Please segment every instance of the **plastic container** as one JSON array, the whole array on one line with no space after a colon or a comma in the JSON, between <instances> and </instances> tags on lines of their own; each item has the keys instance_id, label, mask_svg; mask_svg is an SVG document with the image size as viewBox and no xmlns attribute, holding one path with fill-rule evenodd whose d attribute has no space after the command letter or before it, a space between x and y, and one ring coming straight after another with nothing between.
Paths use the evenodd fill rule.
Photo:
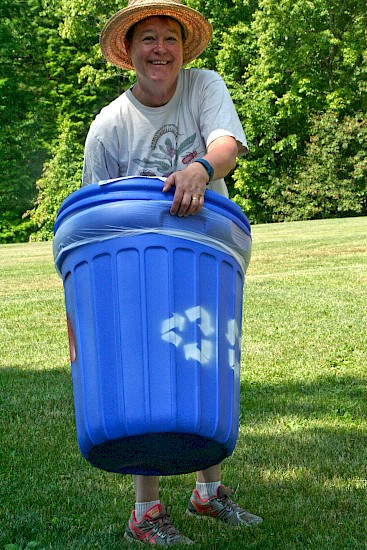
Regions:
<instances>
[{"instance_id":1,"label":"plastic container","mask_svg":"<svg viewBox=\"0 0 367 550\"><path fill-rule=\"evenodd\" d=\"M55 223L54 253L55 265L63 280L68 324L78 442L82 455L93 465L108 471L148 475L168 475L195 471L217 464L233 452L238 435L240 379L240 343L244 278L251 251L250 225L238 205L213 192L206 191L204 208L198 215L185 218L169 215L173 193L162 193L161 179L136 177L118 180L106 185L92 184L73 193L62 204Z\"/></svg>"}]
</instances>

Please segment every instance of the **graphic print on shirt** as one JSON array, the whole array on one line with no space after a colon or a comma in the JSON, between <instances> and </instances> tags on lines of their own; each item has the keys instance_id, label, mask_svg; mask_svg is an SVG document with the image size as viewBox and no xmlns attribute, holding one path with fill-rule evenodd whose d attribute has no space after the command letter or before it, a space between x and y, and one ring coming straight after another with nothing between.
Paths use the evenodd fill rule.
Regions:
<instances>
[{"instance_id":1,"label":"graphic print on shirt","mask_svg":"<svg viewBox=\"0 0 367 550\"><path fill-rule=\"evenodd\" d=\"M195 146L196 132L179 143L179 138L178 127L173 124L167 124L159 129L154 135L151 144L151 152L148 158L140 159L136 158L132 160L141 168L138 175L145 176L160 176L167 177L171 174L179 169L177 164L189 165L199 154L203 155L205 151L199 152Z\"/></svg>"}]
</instances>

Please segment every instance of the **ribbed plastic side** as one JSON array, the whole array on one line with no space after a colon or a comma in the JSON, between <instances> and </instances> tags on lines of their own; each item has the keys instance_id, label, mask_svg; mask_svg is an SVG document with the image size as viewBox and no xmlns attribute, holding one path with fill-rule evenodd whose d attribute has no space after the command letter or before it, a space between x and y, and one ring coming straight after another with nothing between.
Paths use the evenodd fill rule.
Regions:
<instances>
[{"instance_id":1,"label":"ribbed plastic side","mask_svg":"<svg viewBox=\"0 0 367 550\"><path fill-rule=\"evenodd\" d=\"M219 462L233 451L238 431L240 376L240 337L242 317L243 271L232 256L206 245L176 237L148 234L83 245L69 252L62 264L61 270L64 284L66 307L76 347L76 356L72 366L78 442L83 456L96 466L110 471L151 475L167 475L203 469Z\"/></svg>"}]
</instances>

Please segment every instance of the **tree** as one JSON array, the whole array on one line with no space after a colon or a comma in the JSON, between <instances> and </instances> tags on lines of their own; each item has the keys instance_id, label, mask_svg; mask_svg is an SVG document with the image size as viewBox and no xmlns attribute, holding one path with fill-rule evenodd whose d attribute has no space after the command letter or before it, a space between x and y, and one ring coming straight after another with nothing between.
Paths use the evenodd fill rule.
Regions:
<instances>
[{"instance_id":1,"label":"tree","mask_svg":"<svg viewBox=\"0 0 367 550\"><path fill-rule=\"evenodd\" d=\"M131 84L131 72L122 71L108 64L103 58L99 48L99 32L107 18L106 12L114 13L120 8L114 0L104 4L91 0L54 0L54 13L58 20L58 29L49 36L46 55L46 66L53 84L52 95L57 106L57 118L55 124L56 137L53 141L51 149L52 157L45 165L41 176L37 182L38 195L35 208L29 212L31 219L39 229L32 235L32 239L45 239L52 238L53 224L62 201L68 194L80 187L83 158L83 145L91 121L103 106L108 103Z\"/></svg>"},{"instance_id":2,"label":"tree","mask_svg":"<svg viewBox=\"0 0 367 550\"><path fill-rule=\"evenodd\" d=\"M27 231L22 220L23 213L31 206L36 195L35 181L41 171L43 163L47 155L47 143L52 137L52 126L49 121L56 115L49 97L46 73L42 53L43 49L42 38L45 28L52 26L52 20L43 12L40 0L26 0L14 3L8 0L3 0L0 9L0 122L1 129L0 138L0 169L3 176L0 185L0 236L4 231L9 239L13 231L16 239L17 231L25 238L32 228L32 224L26 224Z\"/></svg>"},{"instance_id":3,"label":"tree","mask_svg":"<svg viewBox=\"0 0 367 550\"><path fill-rule=\"evenodd\" d=\"M312 125L312 135L306 146L305 154L300 160L300 167L296 177L274 183L267 199L273 208L274 214L277 220L311 219L352 216L357 215L367 215L367 118L360 113L352 117L345 117L341 120L334 114L328 113L315 116Z\"/></svg>"},{"instance_id":4,"label":"tree","mask_svg":"<svg viewBox=\"0 0 367 550\"><path fill-rule=\"evenodd\" d=\"M214 0L185 0L188 5L204 13L214 26L213 39L206 51L191 64L216 70L222 75L229 87L250 144L250 154L239 161L237 169L227 179L231 195L254 223L319 216L359 214L365 212L364 157L355 147L365 147L364 127L367 114L367 55L366 38L367 8L364 0ZM134 72L120 70L104 60L99 47L99 33L107 19L128 3L109 0L102 4L95 0L3 0L0 6L0 148L0 166L3 176L0 186L0 240L25 239L31 231L33 238L51 238L53 222L62 199L80 185L84 142L90 123L100 109L133 83ZM333 156L333 146L341 149Z\"/></svg>"},{"instance_id":5,"label":"tree","mask_svg":"<svg viewBox=\"0 0 367 550\"><path fill-rule=\"evenodd\" d=\"M318 113L333 112L340 118L352 115L356 110L364 112L366 104L366 73L363 67L366 48L366 4L359 0L313 0L281 0L275 3L270 0L260 0L248 32L257 47L252 49L254 56L236 85L237 105L250 141L251 154L239 167L235 173L236 200L254 221L275 221L274 198L277 190L297 176L300 162L309 139L313 118ZM240 30L238 25L227 34L224 48L233 43L234 30ZM223 54L219 54L225 72L231 69Z\"/></svg>"}]
</instances>

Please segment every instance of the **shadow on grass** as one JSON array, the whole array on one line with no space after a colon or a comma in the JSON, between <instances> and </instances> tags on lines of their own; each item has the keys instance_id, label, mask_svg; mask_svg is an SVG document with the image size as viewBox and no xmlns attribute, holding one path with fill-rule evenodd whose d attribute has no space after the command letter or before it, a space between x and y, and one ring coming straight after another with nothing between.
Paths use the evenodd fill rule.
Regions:
<instances>
[{"instance_id":1,"label":"shadow on grass","mask_svg":"<svg viewBox=\"0 0 367 550\"><path fill-rule=\"evenodd\" d=\"M328 375L320 375L315 381L295 382L293 380L286 383L241 382L241 413L248 413L258 415L286 414L295 414L304 417L320 417L335 413L339 415L349 411L359 413L365 418L367 411L367 387L364 379L336 373Z\"/></svg>"},{"instance_id":2,"label":"shadow on grass","mask_svg":"<svg viewBox=\"0 0 367 550\"><path fill-rule=\"evenodd\" d=\"M245 447L254 450L252 459L258 467L265 468L279 467L284 469L295 468L312 469L313 473L328 477L340 477L346 480L363 480L366 484L367 468L365 457L366 447L367 389L363 380L350 376L329 375L321 377L313 382L290 382L286 384L262 384L241 382L241 433L239 441Z\"/></svg>"},{"instance_id":3,"label":"shadow on grass","mask_svg":"<svg viewBox=\"0 0 367 550\"><path fill-rule=\"evenodd\" d=\"M367 436L366 426L367 408L367 391L363 380L356 377L331 374L310 382L293 382L279 384L241 383L241 427L237 447L231 459L230 472L242 472L238 477L239 485L249 487L252 495L250 503L267 518L267 535L272 532L271 538L265 535L263 528L259 539L248 546L259 548L365 548L367 533L366 513L367 505L367 468L366 464Z\"/></svg>"},{"instance_id":4,"label":"shadow on grass","mask_svg":"<svg viewBox=\"0 0 367 550\"><path fill-rule=\"evenodd\" d=\"M203 525L179 514L184 511L193 477L175 476L167 481L164 491L175 504L175 523L185 534L198 541L199 548L322 549L365 548L367 533L365 512L367 508L366 483L366 433L363 422L366 417L366 389L361 380L346 376L330 375L308 383L266 384L243 382L241 386L241 426L237 447L232 457L225 461L223 469L224 481L236 489L235 499L266 519L257 529L234 530L216 523ZM80 455L76 440L71 377L68 369L56 369L45 371L28 371L20 368L0 370L1 467L0 548L13 542L23 549L31 541L36 541L40 548L65 549L116 549L122 547L122 534L134 499L130 476L116 476L91 467Z\"/></svg>"}]
</instances>

